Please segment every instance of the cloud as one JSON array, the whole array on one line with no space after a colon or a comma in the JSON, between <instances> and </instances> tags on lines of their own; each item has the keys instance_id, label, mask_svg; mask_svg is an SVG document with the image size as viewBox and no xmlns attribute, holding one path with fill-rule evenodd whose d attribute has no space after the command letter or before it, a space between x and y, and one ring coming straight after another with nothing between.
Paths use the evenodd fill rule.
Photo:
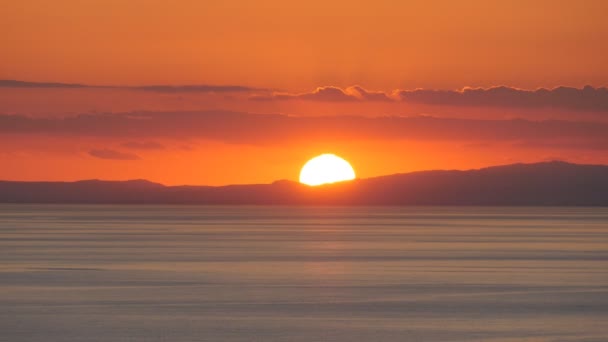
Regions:
<instances>
[{"instance_id":1,"label":"cloud","mask_svg":"<svg viewBox=\"0 0 608 342\"><path fill-rule=\"evenodd\" d=\"M459 91L443 90L430 90L422 89L397 91L397 94L401 100L406 102L433 105L468 106L502 107L509 108L541 108L545 107L575 110L608 111L608 89L604 87L598 88L587 86L583 88L559 87L552 89L525 90L503 86L487 88L465 88Z\"/></svg>"},{"instance_id":2,"label":"cloud","mask_svg":"<svg viewBox=\"0 0 608 342\"><path fill-rule=\"evenodd\" d=\"M137 160L142 158L134 154L126 153L109 149L94 149L89 151L89 155L93 156L93 157L102 159L121 160Z\"/></svg>"},{"instance_id":3,"label":"cloud","mask_svg":"<svg viewBox=\"0 0 608 342\"><path fill-rule=\"evenodd\" d=\"M353 86L346 89L346 92L350 94L363 100L370 101L393 101L393 99L383 92L375 91L370 91L363 88L359 86Z\"/></svg>"},{"instance_id":4,"label":"cloud","mask_svg":"<svg viewBox=\"0 0 608 342\"><path fill-rule=\"evenodd\" d=\"M261 89L243 86L231 85L222 86L220 85L181 85L177 86L167 85L149 85L151 86L146 86L130 87L133 89L165 93L182 93L205 92L243 92L266 91L265 89Z\"/></svg>"},{"instance_id":5,"label":"cloud","mask_svg":"<svg viewBox=\"0 0 608 342\"><path fill-rule=\"evenodd\" d=\"M166 147L165 146L157 142L149 141L141 142L133 141L129 141L131 142L126 142L120 145L126 148L132 149L147 150L163 149Z\"/></svg>"},{"instance_id":6,"label":"cloud","mask_svg":"<svg viewBox=\"0 0 608 342\"><path fill-rule=\"evenodd\" d=\"M107 86L79 84L44 82L31 82L15 80L0 80L0 88L103 88L120 89L137 90L164 93L194 93L199 92L206 93L221 92L219 93L236 92L252 92L269 91L266 89L256 88L237 85L158 85L136 86Z\"/></svg>"},{"instance_id":7,"label":"cloud","mask_svg":"<svg viewBox=\"0 0 608 342\"><path fill-rule=\"evenodd\" d=\"M298 94L282 93L275 93L269 96L254 96L250 99L255 100L269 101L272 100L302 100L313 101L336 102L363 101L392 101L385 93L381 92L368 91L359 86L354 86L343 89L338 87L330 86L325 86L323 87L319 87L311 92Z\"/></svg>"},{"instance_id":8,"label":"cloud","mask_svg":"<svg viewBox=\"0 0 608 342\"><path fill-rule=\"evenodd\" d=\"M285 93L275 93L270 95L252 96L252 100L301 100L335 102L358 101L399 101L415 104L453 106L485 107L516 108L522 109L555 108L571 110L596 111L608 111L608 88L603 87L597 88L589 86L582 88L575 88L562 86L551 89L524 90L511 87L501 86L486 88L473 88L467 87L460 90L434 90L426 89L404 90L396 90L390 93L379 91L369 91L360 86L351 86L344 89L332 86L325 86L308 93L293 94Z\"/></svg>"},{"instance_id":9,"label":"cloud","mask_svg":"<svg viewBox=\"0 0 608 342\"><path fill-rule=\"evenodd\" d=\"M60 83L44 82L32 82L13 80L0 80L0 88L88 88L92 86L81 84Z\"/></svg>"},{"instance_id":10,"label":"cloud","mask_svg":"<svg viewBox=\"0 0 608 342\"><path fill-rule=\"evenodd\" d=\"M139 139L143 140L169 138L187 139L191 138L213 140L231 143L256 144L282 144L294 142L352 140L424 140L474 142L528 142L532 144L546 144L562 148L595 148L604 149L608 146L608 124L595 122L581 122L557 120L532 121L520 119L504 120L491 120L442 118L423 116L407 117L391 116L373 117L351 116L301 117L275 114L253 114L238 112L207 111L203 112L143 112L116 114L84 114L72 117L56 118L36 118L19 115L0 115L0 134L29 134L73 136L113 137L123 139Z\"/></svg>"},{"instance_id":11,"label":"cloud","mask_svg":"<svg viewBox=\"0 0 608 342\"><path fill-rule=\"evenodd\" d=\"M317 87L314 91L307 93L296 94L282 93L276 93L269 97L254 98L254 99L271 100L296 100L323 101L333 102L354 101L358 99L346 93L338 87L328 86L326 87Z\"/></svg>"},{"instance_id":12,"label":"cloud","mask_svg":"<svg viewBox=\"0 0 608 342\"><path fill-rule=\"evenodd\" d=\"M320 87L312 91L314 92L295 95L298 99L310 100L319 101L348 101L357 100L353 96L345 93L341 88L335 87L327 86L329 87Z\"/></svg>"}]
</instances>

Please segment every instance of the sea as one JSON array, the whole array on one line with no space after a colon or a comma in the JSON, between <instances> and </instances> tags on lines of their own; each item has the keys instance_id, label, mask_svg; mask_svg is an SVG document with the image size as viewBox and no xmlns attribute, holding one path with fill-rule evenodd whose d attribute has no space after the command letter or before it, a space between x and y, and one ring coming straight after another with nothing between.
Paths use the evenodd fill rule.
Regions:
<instances>
[{"instance_id":1,"label":"sea","mask_svg":"<svg viewBox=\"0 0 608 342\"><path fill-rule=\"evenodd\" d=\"M28 205L0 204L0 342L167 341L506 341L608 342L608 208L548 207L332 207L104 205Z\"/></svg>"}]
</instances>

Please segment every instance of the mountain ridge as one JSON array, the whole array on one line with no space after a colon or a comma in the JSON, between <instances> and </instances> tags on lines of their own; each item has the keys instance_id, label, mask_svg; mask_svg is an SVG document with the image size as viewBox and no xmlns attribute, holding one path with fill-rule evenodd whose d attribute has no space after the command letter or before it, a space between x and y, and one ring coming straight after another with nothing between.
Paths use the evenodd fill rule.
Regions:
<instances>
[{"instance_id":1,"label":"mountain ridge","mask_svg":"<svg viewBox=\"0 0 608 342\"><path fill-rule=\"evenodd\" d=\"M380 176L312 187L289 180L280 180L267 184L237 184L221 186L195 186L189 185L167 186L142 179L121 181L85 180L70 182L42 182L0 181L0 203L56 203L179 204L263 205L270 204L301 205L504 205L527 206L541 205L608 206L608 166L574 164L558 161L529 164L520 163L467 170L431 170Z\"/></svg>"}]
</instances>

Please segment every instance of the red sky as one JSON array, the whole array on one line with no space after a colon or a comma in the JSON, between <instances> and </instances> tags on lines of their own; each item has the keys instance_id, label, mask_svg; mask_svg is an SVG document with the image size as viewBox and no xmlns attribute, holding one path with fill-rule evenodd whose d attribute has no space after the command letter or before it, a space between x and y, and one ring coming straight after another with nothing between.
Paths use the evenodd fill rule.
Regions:
<instances>
[{"instance_id":1,"label":"red sky","mask_svg":"<svg viewBox=\"0 0 608 342\"><path fill-rule=\"evenodd\" d=\"M297 4L283 1L77 1L73 0L43 1L6 1L0 14L0 79L24 82L0 81L0 179L25 180L129 179L143 178L168 184L216 184L270 182L279 179L295 179L306 159L331 151L350 161L360 177L428 169L464 169L500 164L558 159L581 163L608 163L608 63L608 21L608 2L602 1L308 1Z\"/></svg>"}]
</instances>

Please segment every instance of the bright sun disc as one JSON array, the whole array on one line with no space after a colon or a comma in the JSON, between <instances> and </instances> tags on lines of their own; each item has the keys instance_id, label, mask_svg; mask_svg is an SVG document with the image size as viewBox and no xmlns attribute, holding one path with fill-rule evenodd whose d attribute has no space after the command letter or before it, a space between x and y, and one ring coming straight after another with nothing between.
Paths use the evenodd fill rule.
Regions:
<instances>
[{"instance_id":1,"label":"bright sun disc","mask_svg":"<svg viewBox=\"0 0 608 342\"><path fill-rule=\"evenodd\" d=\"M313 186L343 181L352 180L355 178L355 173L351 165L345 160L333 154L323 154L308 161L302 168L300 174L300 182L309 186Z\"/></svg>"}]
</instances>

